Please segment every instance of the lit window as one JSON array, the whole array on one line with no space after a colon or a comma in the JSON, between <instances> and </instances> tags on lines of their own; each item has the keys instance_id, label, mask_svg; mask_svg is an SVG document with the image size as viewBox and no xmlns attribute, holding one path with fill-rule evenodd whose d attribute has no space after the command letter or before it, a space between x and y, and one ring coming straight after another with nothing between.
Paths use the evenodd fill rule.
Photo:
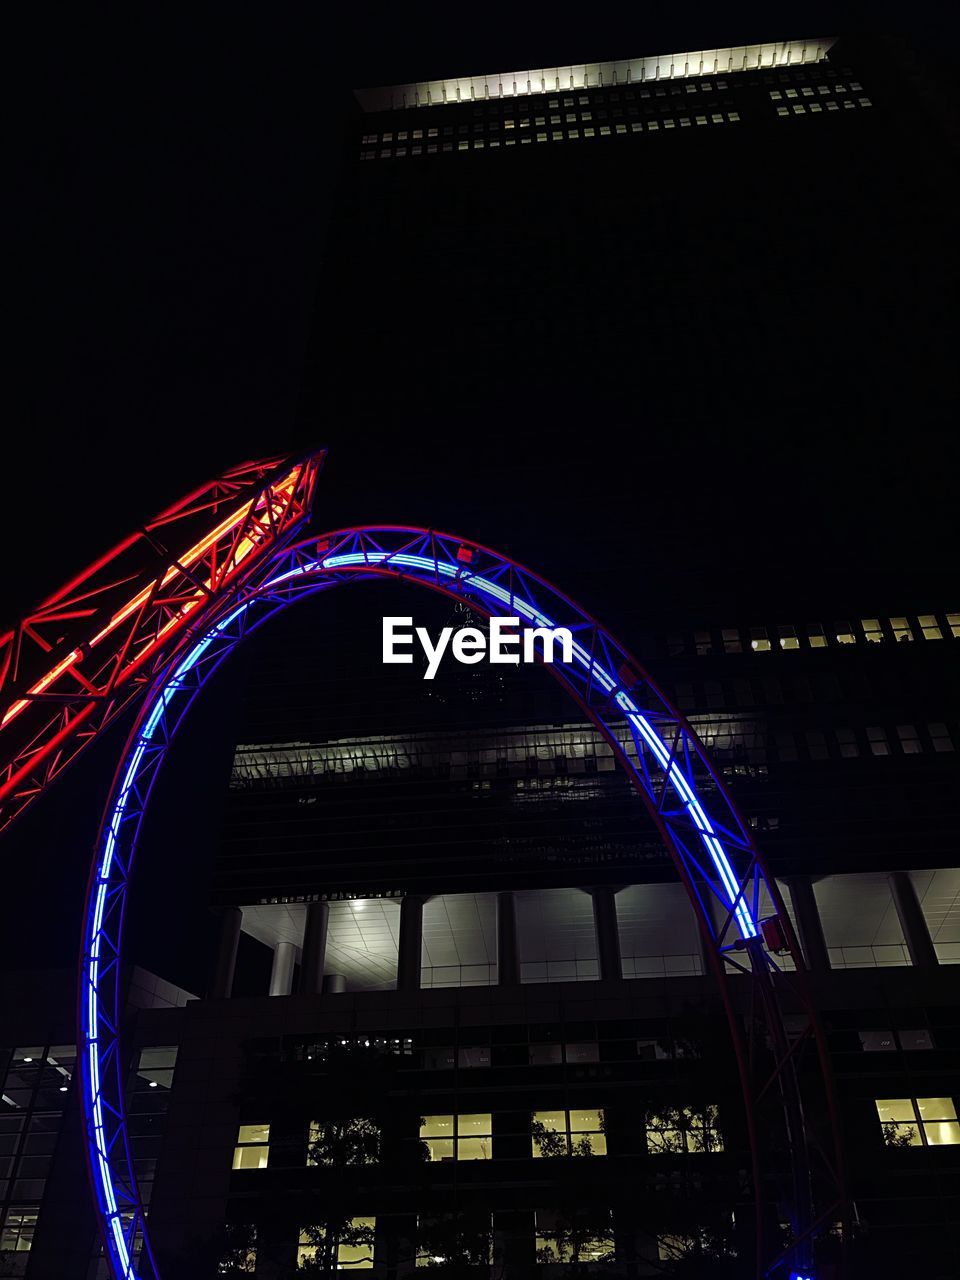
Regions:
<instances>
[{"instance_id":1,"label":"lit window","mask_svg":"<svg viewBox=\"0 0 960 1280\"><path fill-rule=\"evenodd\" d=\"M770 90L770 96L771 100L778 101L782 99L782 94L780 90Z\"/></svg>"},{"instance_id":2,"label":"lit window","mask_svg":"<svg viewBox=\"0 0 960 1280\"><path fill-rule=\"evenodd\" d=\"M943 638L941 629L934 615L919 615L920 628L925 639L941 639Z\"/></svg>"},{"instance_id":3,"label":"lit window","mask_svg":"<svg viewBox=\"0 0 960 1280\"><path fill-rule=\"evenodd\" d=\"M874 756L886 756L890 754L889 747L885 732L881 727L875 726L868 726L866 732L871 751Z\"/></svg>"},{"instance_id":4,"label":"lit window","mask_svg":"<svg viewBox=\"0 0 960 1280\"><path fill-rule=\"evenodd\" d=\"M897 725L897 733L899 738L901 749L904 754L918 754L922 752L922 746L917 729L914 725Z\"/></svg>"},{"instance_id":5,"label":"lit window","mask_svg":"<svg viewBox=\"0 0 960 1280\"><path fill-rule=\"evenodd\" d=\"M843 644L853 644L856 642L853 630L849 622L838 623L837 636L838 643Z\"/></svg>"},{"instance_id":6,"label":"lit window","mask_svg":"<svg viewBox=\"0 0 960 1280\"><path fill-rule=\"evenodd\" d=\"M703 1108L683 1107L669 1107L647 1113L646 1121L647 1151L652 1154L669 1154L719 1152L723 1150L723 1141L717 1125L717 1106L709 1105Z\"/></svg>"},{"instance_id":7,"label":"lit window","mask_svg":"<svg viewBox=\"0 0 960 1280\"><path fill-rule=\"evenodd\" d=\"M765 628L751 628L750 634L751 638L751 647L753 651L769 651L772 647Z\"/></svg>"},{"instance_id":8,"label":"lit window","mask_svg":"<svg viewBox=\"0 0 960 1280\"><path fill-rule=\"evenodd\" d=\"M233 1160L233 1170L262 1169L268 1167L270 1124L251 1125L240 1125Z\"/></svg>"},{"instance_id":9,"label":"lit window","mask_svg":"<svg viewBox=\"0 0 960 1280\"><path fill-rule=\"evenodd\" d=\"M827 638L822 624L816 623L807 625L807 635L808 643L811 648L820 648L827 647Z\"/></svg>"},{"instance_id":10,"label":"lit window","mask_svg":"<svg viewBox=\"0 0 960 1280\"><path fill-rule=\"evenodd\" d=\"M23 1211L11 1209L7 1211L0 1237L0 1253L26 1253L30 1251L33 1241L36 1223L38 1214L36 1210ZM15 1267L8 1274L21 1274L20 1270Z\"/></svg>"},{"instance_id":11,"label":"lit window","mask_svg":"<svg viewBox=\"0 0 960 1280\"><path fill-rule=\"evenodd\" d=\"M784 650L793 650L799 648L799 641L796 634L795 628L789 626L783 627L779 627L779 640L780 648Z\"/></svg>"},{"instance_id":12,"label":"lit window","mask_svg":"<svg viewBox=\"0 0 960 1280\"><path fill-rule=\"evenodd\" d=\"M883 638L880 626L879 619L873 619L869 618L860 620L867 641L873 643L881 643Z\"/></svg>"},{"instance_id":13,"label":"lit window","mask_svg":"<svg viewBox=\"0 0 960 1280\"><path fill-rule=\"evenodd\" d=\"M960 1126L953 1098L935 1098L880 1099L875 1102L885 1145L897 1148L912 1146L960 1145Z\"/></svg>"},{"instance_id":14,"label":"lit window","mask_svg":"<svg viewBox=\"0 0 960 1280\"><path fill-rule=\"evenodd\" d=\"M492 1214L476 1212L442 1214L438 1216L417 1216L417 1236L416 1267L446 1267L449 1274L461 1268L467 1273L480 1275L480 1268L488 1268L493 1265L493 1233Z\"/></svg>"},{"instance_id":15,"label":"lit window","mask_svg":"<svg viewBox=\"0 0 960 1280\"><path fill-rule=\"evenodd\" d=\"M841 757L846 758L854 758L859 756L859 752L854 731L849 729L837 729L835 732L840 752Z\"/></svg>"},{"instance_id":16,"label":"lit window","mask_svg":"<svg viewBox=\"0 0 960 1280\"><path fill-rule=\"evenodd\" d=\"M860 1031L859 1036L862 1048L865 1052L883 1052L896 1051L897 1045L892 1031Z\"/></svg>"},{"instance_id":17,"label":"lit window","mask_svg":"<svg viewBox=\"0 0 960 1280\"><path fill-rule=\"evenodd\" d=\"M945 615L953 638L960 638L960 613L954 612L949 612Z\"/></svg>"},{"instance_id":18,"label":"lit window","mask_svg":"<svg viewBox=\"0 0 960 1280\"><path fill-rule=\"evenodd\" d=\"M356 1117L343 1120L327 1121L312 1121L309 1127L308 1146L306 1162L308 1166L324 1165L338 1167L373 1164L380 1159L381 1129L374 1121L366 1117Z\"/></svg>"},{"instance_id":19,"label":"lit window","mask_svg":"<svg viewBox=\"0 0 960 1280\"><path fill-rule=\"evenodd\" d=\"M906 617L892 617L890 621L895 640L898 642L905 641L912 641L914 637Z\"/></svg>"},{"instance_id":20,"label":"lit window","mask_svg":"<svg viewBox=\"0 0 960 1280\"><path fill-rule=\"evenodd\" d=\"M935 752L953 752L954 746L946 725L942 723L929 723L927 726Z\"/></svg>"},{"instance_id":21,"label":"lit window","mask_svg":"<svg viewBox=\"0 0 960 1280\"><path fill-rule=\"evenodd\" d=\"M345 1269L350 1270L371 1269L373 1265L376 1219L372 1217L357 1217L349 1219L333 1228L324 1225L303 1228L300 1233L297 1262L298 1268L315 1268L322 1271Z\"/></svg>"},{"instance_id":22,"label":"lit window","mask_svg":"<svg viewBox=\"0 0 960 1280\"><path fill-rule=\"evenodd\" d=\"M427 1148L429 1161L476 1160L486 1160L492 1157L492 1125L490 1113L472 1113L460 1115L439 1115L423 1117L420 1127L420 1138Z\"/></svg>"},{"instance_id":23,"label":"lit window","mask_svg":"<svg viewBox=\"0 0 960 1280\"><path fill-rule=\"evenodd\" d=\"M728 113L728 118L730 122L739 122L741 118L739 112L733 111Z\"/></svg>"},{"instance_id":24,"label":"lit window","mask_svg":"<svg viewBox=\"0 0 960 1280\"><path fill-rule=\"evenodd\" d=\"M613 1261L615 1256L612 1216L609 1210L600 1209L581 1211L568 1215L553 1211L537 1209L535 1217L537 1262L543 1264L570 1264L575 1267L583 1264Z\"/></svg>"},{"instance_id":25,"label":"lit window","mask_svg":"<svg viewBox=\"0 0 960 1280\"><path fill-rule=\"evenodd\" d=\"M607 1153L606 1139L604 1131L604 1115L602 1109L585 1109L568 1110L535 1111L532 1122L532 1150L534 1157L579 1156L601 1156Z\"/></svg>"}]
</instances>

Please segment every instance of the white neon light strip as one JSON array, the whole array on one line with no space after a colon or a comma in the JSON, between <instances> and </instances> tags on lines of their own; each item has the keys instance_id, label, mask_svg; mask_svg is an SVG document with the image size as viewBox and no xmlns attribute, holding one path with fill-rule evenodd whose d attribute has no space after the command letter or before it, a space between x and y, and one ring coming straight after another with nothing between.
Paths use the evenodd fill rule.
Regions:
<instances>
[{"instance_id":1,"label":"white neon light strip","mask_svg":"<svg viewBox=\"0 0 960 1280\"><path fill-rule=\"evenodd\" d=\"M615 61L606 61L467 76L355 90L355 96L365 112L449 104L642 83L651 81L734 74L744 71L815 63L822 60L836 42L836 37L817 38L697 50Z\"/></svg>"}]
</instances>

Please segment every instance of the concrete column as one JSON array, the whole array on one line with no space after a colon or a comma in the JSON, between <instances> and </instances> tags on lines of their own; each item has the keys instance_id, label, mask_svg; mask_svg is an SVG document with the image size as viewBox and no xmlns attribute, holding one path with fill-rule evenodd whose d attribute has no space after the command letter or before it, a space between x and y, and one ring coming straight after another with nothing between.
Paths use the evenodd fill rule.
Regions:
<instances>
[{"instance_id":1,"label":"concrete column","mask_svg":"<svg viewBox=\"0 0 960 1280\"><path fill-rule=\"evenodd\" d=\"M789 893L804 958L810 971L816 973L828 973L831 967L813 886L813 879L809 876L791 876L787 881Z\"/></svg>"},{"instance_id":2,"label":"concrete column","mask_svg":"<svg viewBox=\"0 0 960 1280\"><path fill-rule=\"evenodd\" d=\"M329 913L329 903L322 901L307 904L299 986L299 994L312 995L320 993L323 987L323 976Z\"/></svg>"},{"instance_id":3,"label":"concrete column","mask_svg":"<svg viewBox=\"0 0 960 1280\"><path fill-rule=\"evenodd\" d=\"M212 998L229 998L233 987L242 921L242 910L234 905L221 910L220 929L218 948L210 994Z\"/></svg>"},{"instance_id":4,"label":"concrete column","mask_svg":"<svg viewBox=\"0 0 960 1280\"><path fill-rule=\"evenodd\" d=\"M589 891L592 897L597 943L600 978L606 980L622 978L622 969L618 923L616 907L616 888L604 886L594 888Z\"/></svg>"},{"instance_id":5,"label":"concrete column","mask_svg":"<svg viewBox=\"0 0 960 1280\"><path fill-rule=\"evenodd\" d=\"M917 968L932 968L938 966L939 962L931 936L911 878L907 872L900 871L889 874L888 879L894 903L912 963Z\"/></svg>"},{"instance_id":6,"label":"concrete column","mask_svg":"<svg viewBox=\"0 0 960 1280\"><path fill-rule=\"evenodd\" d=\"M269 996L286 996L291 995L297 949L294 943L282 941L275 946L269 989Z\"/></svg>"},{"instance_id":7,"label":"concrete column","mask_svg":"<svg viewBox=\"0 0 960 1280\"><path fill-rule=\"evenodd\" d=\"M398 948L397 989L405 991L420 989L423 907L426 900L422 895L407 894L401 899Z\"/></svg>"},{"instance_id":8,"label":"concrete column","mask_svg":"<svg viewBox=\"0 0 960 1280\"><path fill-rule=\"evenodd\" d=\"M518 985L520 981L520 964L515 894L511 890L497 893L497 945L498 985Z\"/></svg>"}]
</instances>

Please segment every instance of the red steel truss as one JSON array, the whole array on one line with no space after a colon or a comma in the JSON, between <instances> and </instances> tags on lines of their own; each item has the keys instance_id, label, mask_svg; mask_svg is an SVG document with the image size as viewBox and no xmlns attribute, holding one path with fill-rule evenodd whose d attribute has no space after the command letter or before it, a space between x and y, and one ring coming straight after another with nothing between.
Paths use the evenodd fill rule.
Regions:
<instances>
[{"instance_id":1,"label":"red steel truss","mask_svg":"<svg viewBox=\"0 0 960 1280\"><path fill-rule=\"evenodd\" d=\"M0 637L0 830L19 815L85 747L149 685L185 626L239 577L300 533L309 514L325 450L301 458L275 457L235 467L176 502L61 588Z\"/></svg>"}]
</instances>

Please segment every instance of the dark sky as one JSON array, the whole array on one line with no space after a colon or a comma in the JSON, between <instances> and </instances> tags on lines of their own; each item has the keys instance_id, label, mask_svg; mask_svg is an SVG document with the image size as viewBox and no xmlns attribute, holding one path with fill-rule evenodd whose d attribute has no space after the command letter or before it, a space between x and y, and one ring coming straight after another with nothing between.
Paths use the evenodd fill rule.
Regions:
<instances>
[{"instance_id":1,"label":"dark sky","mask_svg":"<svg viewBox=\"0 0 960 1280\"><path fill-rule=\"evenodd\" d=\"M304 420L300 387L311 322L338 325L339 300L319 292L333 248L324 240L339 172L345 88L417 78L863 29L900 31L931 66L941 66L954 36L916 6L868 5L515 5L356 6L334 18L326 5L111 5L33 14L14 51L23 78L12 127L22 147L14 168L15 290L8 312L19 343L13 378L21 406L9 415L2 470L8 523L0 615L8 621L161 506L234 461L315 441L332 449L321 495L329 526L368 518L453 525L553 570L571 557L577 590L591 579L575 548L585 527L601 546L611 493L630 496L619 475L585 474L569 435L532 441L513 428L490 428L477 468L462 467L476 442L444 421L416 427L400 419L357 428L333 389L327 414ZM945 582L951 561L949 507L957 452L939 390L926 407L925 421L852 421L849 435L818 443L819 460L804 459L798 439L765 435L762 458L746 463L751 485L764 482L764 460L777 460L785 510L797 511L784 554L807 591L822 568L832 520L836 521L836 570L881 583L888 566ZM7 841L11 859L57 845L66 870L44 907L57 929L69 918L90 840L93 802L66 815L68 801L98 790L109 752L101 754L42 815ZM562 495L564 517L538 517L490 500L490 478L501 468ZM908 550L889 534L903 487L910 489ZM603 428L631 463L642 463L644 446L613 422ZM825 514L817 492L800 492L817 475L836 509ZM817 564L801 569L806 532L815 538ZM13 963L23 936L12 930L4 960ZM752 451L743 438L730 452L738 467ZM848 536L876 518L876 539ZM9 881L14 897L36 889Z\"/></svg>"}]
</instances>

